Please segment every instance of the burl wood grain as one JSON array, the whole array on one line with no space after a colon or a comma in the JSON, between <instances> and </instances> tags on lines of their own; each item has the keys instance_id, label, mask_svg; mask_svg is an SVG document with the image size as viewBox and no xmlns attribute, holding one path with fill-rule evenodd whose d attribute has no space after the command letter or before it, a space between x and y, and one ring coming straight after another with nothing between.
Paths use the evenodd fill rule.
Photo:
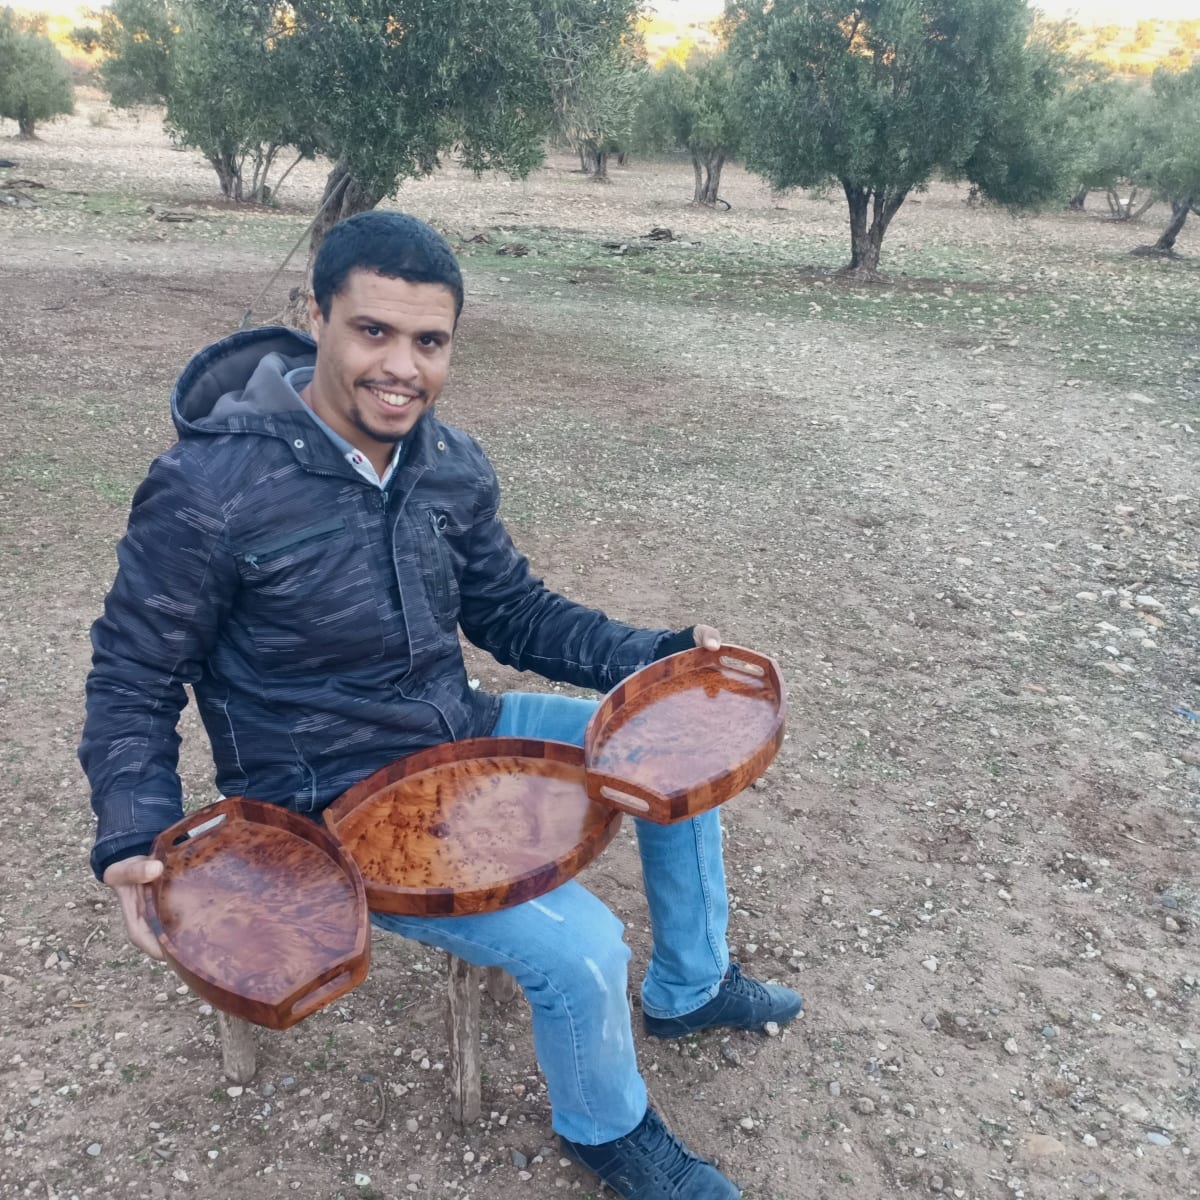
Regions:
<instances>
[{"instance_id":1,"label":"burl wood grain","mask_svg":"<svg viewBox=\"0 0 1200 1200\"><path fill-rule=\"evenodd\" d=\"M410 915L458 915L497 910L537 897L575 876L609 844L619 825L620 812L588 798L581 748L527 739L483 738L439 746L391 764L335 801L325 813L326 824L355 860L364 878L369 906L376 911Z\"/></svg>"},{"instance_id":2,"label":"burl wood grain","mask_svg":"<svg viewBox=\"0 0 1200 1200\"><path fill-rule=\"evenodd\" d=\"M164 863L164 872L147 891L147 916L169 961L193 990L224 1011L275 1029L285 1029L351 989L365 978L369 963L368 913L362 880L350 857L319 825L290 811L246 799L230 798L186 818L157 837L152 854ZM184 835L219 816L222 822L191 837Z\"/></svg>"},{"instance_id":3,"label":"burl wood grain","mask_svg":"<svg viewBox=\"0 0 1200 1200\"><path fill-rule=\"evenodd\" d=\"M589 724L585 740L589 795L656 822L669 823L694 816L736 795L760 776L774 757L782 741L787 698L777 665L769 658L743 648L728 646L719 651L689 650L653 664L629 677L605 697Z\"/></svg>"}]
</instances>

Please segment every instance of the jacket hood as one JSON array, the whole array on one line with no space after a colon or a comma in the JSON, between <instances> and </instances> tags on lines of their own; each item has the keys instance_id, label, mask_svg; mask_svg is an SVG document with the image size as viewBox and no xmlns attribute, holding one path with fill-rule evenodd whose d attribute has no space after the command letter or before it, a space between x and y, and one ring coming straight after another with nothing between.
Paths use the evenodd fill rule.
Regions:
<instances>
[{"instance_id":1,"label":"jacket hood","mask_svg":"<svg viewBox=\"0 0 1200 1200\"><path fill-rule=\"evenodd\" d=\"M195 434L219 434L237 432L281 433L279 426L289 424L283 414L303 412L303 403L283 377L293 369L314 365L317 349L312 337L292 329L278 326L239 331L197 353L182 372L171 396L172 417L181 438Z\"/></svg>"}]
</instances>

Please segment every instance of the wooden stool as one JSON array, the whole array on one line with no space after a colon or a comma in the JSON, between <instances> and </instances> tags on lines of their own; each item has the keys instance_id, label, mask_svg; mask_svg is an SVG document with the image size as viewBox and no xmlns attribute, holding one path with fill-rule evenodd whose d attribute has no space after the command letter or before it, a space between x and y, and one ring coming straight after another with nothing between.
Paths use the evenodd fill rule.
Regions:
<instances>
[{"instance_id":1,"label":"wooden stool","mask_svg":"<svg viewBox=\"0 0 1200 1200\"><path fill-rule=\"evenodd\" d=\"M478 1119L481 1110L480 1059L481 1030L479 988L485 973L482 969L448 954L447 998L450 1101L452 1117L461 1125ZM232 1083L243 1085L251 1081L257 1071L257 1047L253 1024L217 1010L224 1073ZM516 982L500 968L487 968L486 984L489 995L500 1003L511 1000L517 989Z\"/></svg>"}]
</instances>

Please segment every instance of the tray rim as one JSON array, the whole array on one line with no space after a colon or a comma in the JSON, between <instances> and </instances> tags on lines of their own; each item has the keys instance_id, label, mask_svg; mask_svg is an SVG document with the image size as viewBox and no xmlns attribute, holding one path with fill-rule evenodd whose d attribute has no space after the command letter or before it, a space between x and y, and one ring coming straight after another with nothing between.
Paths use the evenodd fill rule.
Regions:
<instances>
[{"instance_id":1,"label":"tray rim","mask_svg":"<svg viewBox=\"0 0 1200 1200\"><path fill-rule=\"evenodd\" d=\"M333 837L341 844L340 825L356 810L382 790L431 771L460 762L502 758L520 758L556 763L579 770L586 799L608 811L608 816L588 858L577 867L569 880L593 862L611 843L621 825L621 811L589 794L583 747L555 740L518 737L482 737L438 744L391 762L342 794L323 811L322 818ZM541 874L554 874L560 860L551 860L502 883L467 889L436 887L405 887L379 883L363 874L368 904L373 912L405 916L440 916L465 915L498 910L513 905L487 906L487 900L498 888L513 889L538 879ZM548 885L521 898L517 903L543 895L554 886L552 879ZM418 913L409 901L418 899L423 902Z\"/></svg>"},{"instance_id":2,"label":"tray rim","mask_svg":"<svg viewBox=\"0 0 1200 1200\"><path fill-rule=\"evenodd\" d=\"M745 647L724 643L717 651L695 646L651 663L623 679L603 697L585 728L584 744L590 792L603 802L622 806L624 810L656 823L669 824L695 817L737 795L762 775L778 753L783 741L788 703L787 689L776 659ZM602 735L616 712L631 705L638 695L669 679L724 667L723 659L736 659L761 668L763 681L773 685L778 701L771 731L748 757L732 767L724 768L690 784L664 791L596 768L593 762L603 744ZM603 794L605 789L623 790L640 804L638 808L621 804L621 800ZM632 683L633 696L627 696Z\"/></svg>"},{"instance_id":3,"label":"tray rim","mask_svg":"<svg viewBox=\"0 0 1200 1200\"><path fill-rule=\"evenodd\" d=\"M277 1030L284 1030L361 984L368 974L370 963L370 921L364 882L356 863L337 839L315 821L282 806L233 795L188 814L156 836L149 856L163 863L164 871L144 889L146 919L171 967L198 994L222 1010ZM352 886L356 928L354 948L309 981L275 1003L245 996L209 973L182 962L170 930L163 924L158 909L176 841L189 831L223 816L227 829L238 823L263 825L308 842L338 865ZM351 977L344 989L333 991L315 1007L295 1015L306 996L321 993L329 983L348 973Z\"/></svg>"}]
</instances>

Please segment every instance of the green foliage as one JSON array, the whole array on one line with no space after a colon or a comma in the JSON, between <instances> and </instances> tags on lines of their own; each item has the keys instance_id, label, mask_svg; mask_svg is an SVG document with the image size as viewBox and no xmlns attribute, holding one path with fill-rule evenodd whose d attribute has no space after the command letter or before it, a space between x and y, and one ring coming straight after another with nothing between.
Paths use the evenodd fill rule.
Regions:
<instances>
[{"instance_id":1,"label":"green foliage","mask_svg":"<svg viewBox=\"0 0 1200 1200\"><path fill-rule=\"evenodd\" d=\"M748 165L778 188L842 185L850 202L853 236L860 206L870 206L875 255L889 220L912 189L924 186L935 174L968 179L987 195L1013 206L1047 201L1062 185L1053 157L1062 150L1048 110L1059 81L1058 50L1049 38L1030 39L1030 16L1023 0L780 0L769 8L747 0L731 0L727 19L736 90L745 120L744 154ZM851 265L857 267L860 248L856 240Z\"/></svg>"},{"instance_id":2,"label":"green foliage","mask_svg":"<svg viewBox=\"0 0 1200 1200\"><path fill-rule=\"evenodd\" d=\"M171 75L171 47L174 36L172 16L165 0L113 0L98 15L99 25L79 27L72 32L72 40L86 50L98 49L103 56L99 69L99 77L114 106L123 107L165 103L169 95Z\"/></svg>"},{"instance_id":3,"label":"green foliage","mask_svg":"<svg viewBox=\"0 0 1200 1200\"><path fill-rule=\"evenodd\" d=\"M603 174L603 155L628 145L632 138L644 67L641 41L634 31L641 8L640 0L533 0L540 49L551 106L553 133L579 152L599 176Z\"/></svg>"},{"instance_id":4,"label":"green foliage","mask_svg":"<svg viewBox=\"0 0 1200 1200\"><path fill-rule=\"evenodd\" d=\"M37 122L74 112L74 94L68 65L49 39L36 32L26 23L19 20L11 8L0 9L0 116L16 120L22 137L34 137Z\"/></svg>"},{"instance_id":5,"label":"green foliage","mask_svg":"<svg viewBox=\"0 0 1200 1200\"><path fill-rule=\"evenodd\" d=\"M278 36L275 12L254 0L206 0L202 3L179 4L172 15L165 122L167 130L180 145L198 149L216 170L224 194L230 199L262 202L271 198L270 170L280 149L290 146L306 157L314 153L313 136L294 120L293 80L303 78L293 39Z\"/></svg>"},{"instance_id":6,"label":"green foliage","mask_svg":"<svg viewBox=\"0 0 1200 1200\"><path fill-rule=\"evenodd\" d=\"M1067 163L1071 185L1075 190L1112 190L1131 176L1132 156L1132 129L1138 107L1140 90L1093 64L1079 63L1056 102L1056 120L1061 123L1064 142L1069 149Z\"/></svg>"},{"instance_id":7,"label":"green foliage","mask_svg":"<svg viewBox=\"0 0 1200 1200\"><path fill-rule=\"evenodd\" d=\"M735 152L739 134L738 117L733 95L732 71L725 55L694 51L682 67L670 61L648 75L642 90L637 122L639 142L651 150L682 149L691 155L696 175L695 203L712 205L718 201L720 172L725 159Z\"/></svg>"},{"instance_id":8,"label":"green foliage","mask_svg":"<svg viewBox=\"0 0 1200 1200\"><path fill-rule=\"evenodd\" d=\"M669 60L657 70L649 72L642 90L638 120L640 140L649 150L679 149L703 157L716 153L732 155L737 144L739 131L732 89L732 74L725 56L693 51L682 68Z\"/></svg>"},{"instance_id":9,"label":"green foliage","mask_svg":"<svg viewBox=\"0 0 1200 1200\"><path fill-rule=\"evenodd\" d=\"M311 130L321 151L346 165L365 190L377 199L393 192L402 180L430 173L443 155L457 147L463 162L474 170L500 168L522 176L540 161L548 98L537 51L536 26L528 0L495 0L485 6L470 0L299 0L290 6L290 33L302 74L293 84L293 97L303 124Z\"/></svg>"},{"instance_id":10,"label":"green foliage","mask_svg":"<svg viewBox=\"0 0 1200 1200\"><path fill-rule=\"evenodd\" d=\"M1186 72L1174 73L1161 69L1156 72L1134 133L1132 174L1139 182L1152 187L1167 200L1192 206L1200 205L1200 107L1200 63Z\"/></svg>"}]
</instances>

